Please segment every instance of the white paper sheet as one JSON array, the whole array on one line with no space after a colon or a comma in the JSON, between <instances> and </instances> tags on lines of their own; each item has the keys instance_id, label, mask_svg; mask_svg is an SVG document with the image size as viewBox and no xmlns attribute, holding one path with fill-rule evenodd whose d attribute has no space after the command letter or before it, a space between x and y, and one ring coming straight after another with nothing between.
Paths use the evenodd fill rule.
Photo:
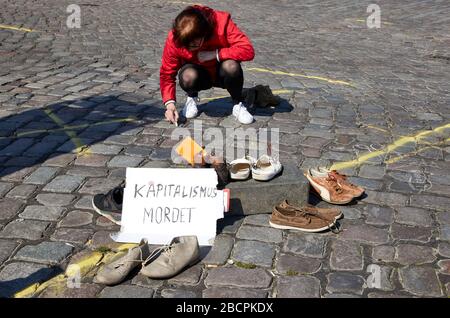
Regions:
<instances>
[{"instance_id":1,"label":"white paper sheet","mask_svg":"<svg viewBox=\"0 0 450 318\"><path fill-rule=\"evenodd\" d=\"M143 238L147 238L150 244L168 244L174 237L182 235L196 235L200 245L211 245L216 234L216 223L218 218L223 218L224 208L224 199L223 192L217 189L217 175L214 169L166 168L127 168L126 175L126 188L125 188L120 232L110 235L117 242L137 243Z\"/></svg>"}]
</instances>

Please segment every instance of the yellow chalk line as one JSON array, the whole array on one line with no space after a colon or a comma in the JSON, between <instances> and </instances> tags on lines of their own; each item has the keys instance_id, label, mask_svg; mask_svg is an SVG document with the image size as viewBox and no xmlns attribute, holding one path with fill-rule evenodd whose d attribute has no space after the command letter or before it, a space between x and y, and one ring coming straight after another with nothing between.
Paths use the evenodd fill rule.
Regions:
<instances>
[{"instance_id":1,"label":"yellow chalk line","mask_svg":"<svg viewBox=\"0 0 450 318\"><path fill-rule=\"evenodd\" d=\"M388 134L390 134L390 131L386 129L377 126L371 125L362 125L367 128L375 130ZM439 148L437 145L441 143L436 144L431 142L429 142L422 140L418 140L418 143L425 145L427 145L431 147ZM400 137L406 137L408 136L402 135L397 136Z\"/></svg>"},{"instance_id":2,"label":"yellow chalk line","mask_svg":"<svg viewBox=\"0 0 450 318\"><path fill-rule=\"evenodd\" d=\"M282 75L295 77L299 77L303 78L316 80L325 81L332 84L337 84L344 85L352 87L356 87L351 83L346 81L341 80L337 80L319 76L312 76L303 74L293 73L281 71L275 71L267 69L254 67L252 68L246 68L247 71L261 72L270 73L276 75Z\"/></svg>"},{"instance_id":3,"label":"yellow chalk line","mask_svg":"<svg viewBox=\"0 0 450 318\"><path fill-rule=\"evenodd\" d=\"M364 19L357 19L354 21L361 22L366 22L366 20ZM393 23L387 22L381 22L382 24L389 25L393 25Z\"/></svg>"},{"instance_id":4,"label":"yellow chalk line","mask_svg":"<svg viewBox=\"0 0 450 318\"><path fill-rule=\"evenodd\" d=\"M90 152L89 148L83 150L86 146L82 141L77 135L75 131L71 130L67 130L65 129L64 131L69 137L73 143L77 148L75 150L77 154L89 154ZM44 109L44 112L58 125L63 128L66 128L64 121L63 121L49 109L47 108L48 109Z\"/></svg>"},{"instance_id":5,"label":"yellow chalk line","mask_svg":"<svg viewBox=\"0 0 450 318\"><path fill-rule=\"evenodd\" d=\"M449 142L450 142L450 138L447 138L447 139L441 142L431 145L423 147L415 151L402 155L392 158L384 162L387 164L391 164L408 157L410 157L420 153L420 152L433 148L440 149L439 145L443 145Z\"/></svg>"},{"instance_id":6,"label":"yellow chalk line","mask_svg":"<svg viewBox=\"0 0 450 318\"><path fill-rule=\"evenodd\" d=\"M376 130L386 133L390 133L389 131L383 128L372 125L364 125L365 127Z\"/></svg>"},{"instance_id":7,"label":"yellow chalk line","mask_svg":"<svg viewBox=\"0 0 450 318\"><path fill-rule=\"evenodd\" d=\"M0 29L7 29L19 31L28 32L35 32L34 30L26 28L19 27L13 26L8 25L0 24Z\"/></svg>"},{"instance_id":8,"label":"yellow chalk line","mask_svg":"<svg viewBox=\"0 0 450 318\"><path fill-rule=\"evenodd\" d=\"M224 95L220 96L215 96L211 97L201 98L201 100L210 101L224 98L228 98L231 96L227 95ZM293 92L293 90L280 89L278 90L273 90L272 93L275 94L285 94Z\"/></svg>"},{"instance_id":9,"label":"yellow chalk line","mask_svg":"<svg viewBox=\"0 0 450 318\"><path fill-rule=\"evenodd\" d=\"M132 122L136 119L135 118L130 117L126 118L123 118L106 121L91 124L69 125L64 126L64 127L52 129L41 129L33 130L22 132L12 136L6 137L0 137L0 141L2 139L13 138L17 138L38 133L48 133L60 131L80 129L95 126L104 125L112 123L121 122Z\"/></svg>"},{"instance_id":10,"label":"yellow chalk line","mask_svg":"<svg viewBox=\"0 0 450 318\"><path fill-rule=\"evenodd\" d=\"M387 154L404 145L412 142L416 142L425 137L431 134L438 133L450 128L450 123L443 125L438 127L432 130L424 131L420 132L413 136L408 136L402 137L398 139L391 144L380 150L364 154L357 158L353 160L349 161L336 163L331 166L331 169L336 170L345 169L361 165L368 160L372 158L377 157L381 155Z\"/></svg>"},{"instance_id":11,"label":"yellow chalk line","mask_svg":"<svg viewBox=\"0 0 450 318\"><path fill-rule=\"evenodd\" d=\"M95 251L83 258L78 262L69 264L64 274L60 274L42 283L35 283L14 294L14 298L22 298L31 297L43 291L47 288L52 287L63 290L67 285L67 279L73 277L79 272L81 277L85 276L102 262L106 263L118 253L114 252L109 252L103 253ZM120 245L115 249L119 252L123 251L138 245L136 244L127 244L129 243Z\"/></svg>"}]
</instances>

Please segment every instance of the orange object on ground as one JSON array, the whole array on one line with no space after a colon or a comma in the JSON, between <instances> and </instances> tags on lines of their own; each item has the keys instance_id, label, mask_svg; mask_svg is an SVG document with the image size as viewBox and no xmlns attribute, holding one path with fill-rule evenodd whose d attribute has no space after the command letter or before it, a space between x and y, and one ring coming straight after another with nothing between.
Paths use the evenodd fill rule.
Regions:
<instances>
[{"instance_id":1,"label":"orange object on ground","mask_svg":"<svg viewBox=\"0 0 450 318\"><path fill-rule=\"evenodd\" d=\"M202 158L206 155L206 151L197 143L196 144L195 140L190 137L185 137L179 144L176 149L176 152L182 157L190 164L191 164L193 167L195 163L200 163L195 161L195 159ZM203 154L200 156L198 155Z\"/></svg>"}]
</instances>

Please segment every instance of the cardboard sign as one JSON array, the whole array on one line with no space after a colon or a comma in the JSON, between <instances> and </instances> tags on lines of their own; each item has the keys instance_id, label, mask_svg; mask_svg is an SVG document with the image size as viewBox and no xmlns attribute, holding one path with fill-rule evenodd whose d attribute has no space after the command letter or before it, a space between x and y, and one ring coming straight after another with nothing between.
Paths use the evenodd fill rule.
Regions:
<instances>
[{"instance_id":1,"label":"cardboard sign","mask_svg":"<svg viewBox=\"0 0 450 318\"><path fill-rule=\"evenodd\" d=\"M110 236L118 242L138 243L142 238L146 238L150 244L168 244L174 237L184 235L196 235L200 245L212 245L216 232L216 220L224 217L224 193L217 189L217 175L214 169L196 169L184 168L180 169L148 168L127 168L126 175L126 186L124 192L121 226L121 231Z\"/></svg>"}]
</instances>

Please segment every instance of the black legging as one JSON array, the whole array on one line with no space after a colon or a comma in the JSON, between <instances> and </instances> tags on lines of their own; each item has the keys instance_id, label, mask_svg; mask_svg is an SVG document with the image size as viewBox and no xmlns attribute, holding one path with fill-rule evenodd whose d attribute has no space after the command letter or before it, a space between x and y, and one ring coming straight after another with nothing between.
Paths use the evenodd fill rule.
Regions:
<instances>
[{"instance_id":1,"label":"black legging","mask_svg":"<svg viewBox=\"0 0 450 318\"><path fill-rule=\"evenodd\" d=\"M213 87L218 87L226 89L230 94L235 104L239 103L242 99L242 91L244 80L242 67L241 67L240 63L234 60L226 60L219 63L217 67L217 77L215 82L213 82L209 73L205 68L196 64L185 64L180 70L178 76L180 87L191 97L197 97L199 91L209 89ZM183 72L189 68L194 70L196 73L196 77L192 84L188 88L183 79Z\"/></svg>"}]
</instances>

